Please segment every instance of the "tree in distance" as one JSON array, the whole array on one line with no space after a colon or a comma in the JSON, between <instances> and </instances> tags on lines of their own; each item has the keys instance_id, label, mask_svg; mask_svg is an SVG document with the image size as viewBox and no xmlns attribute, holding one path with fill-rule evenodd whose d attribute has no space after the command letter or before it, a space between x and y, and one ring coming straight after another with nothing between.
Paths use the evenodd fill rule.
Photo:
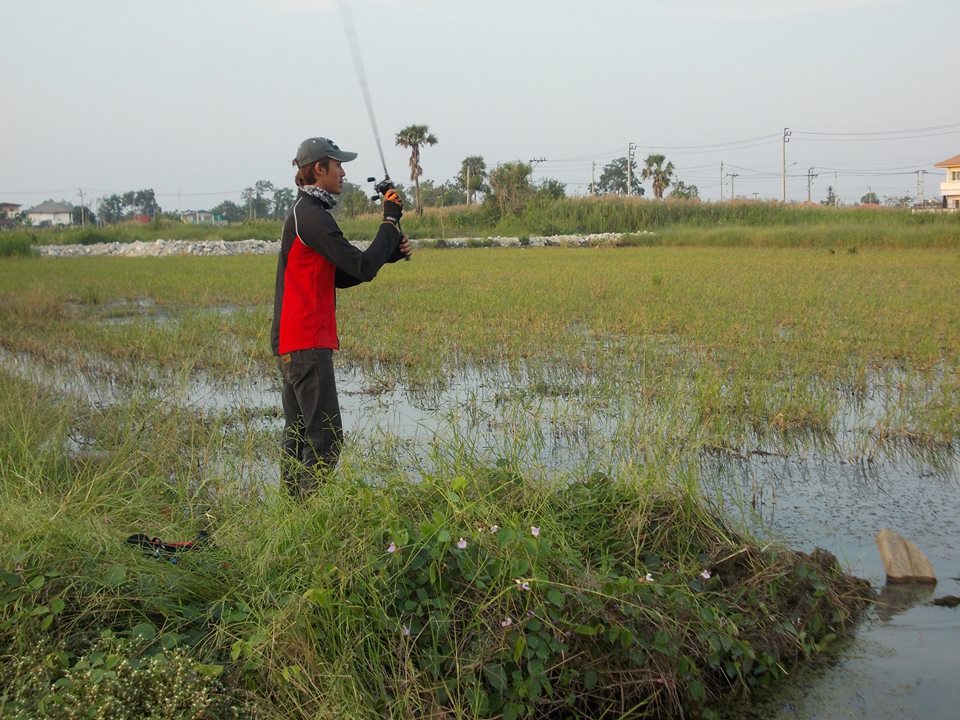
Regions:
<instances>
[{"instance_id":1,"label":"tree in distance","mask_svg":"<svg viewBox=\"0 0 960 720\"><path fill-rule=\"evenodd\" d=\"M241 194L241 199L247 204L248 212L248 219L255 219L259 217L270 217L270 202L266 197L266 193L274 193L275 189L272 182L264 180L257 180L253 187L245 188Z\"/></svg>"},{"instance_id":2,"label":"tree in distance","mask_svg":"<svg viewBox=\"0 0 960 720\"><path fill-rule=\"evenodd\" d=\"M643 180L652 179L652 188L656 199L662 199L664 191L671 184L674 174L675 169L672 162L666 162L665 156L661 154L650 154L645 160L645 165L641 172Z\"/></svg>"},{"instance_id":3,"label":"tree in distance","mask_svg":"<svg viewBox=\"0 0 960 720\"><path fill-rule=\"evenodd\" d=\"M620 157L605 165L595 189L600 193L627 195L627 157ZM638 179L636 161L631 159L630 163L631 183L631 195L642 196L645 191Z\"/></svg>"},{"instance_id":4,"label":"tree in distance","mask_svg":"<svg viewBox=\"0 0 960 720\"><path fill-rule=\"evenodd\" d=\"M114 194L102 199L99 207L101 221L105 223L117 223L136 215L144 215L152 218L160 213L161 209L157 203L153 188L137 191L129 191L120 195Z\"/></svg>"},{"instance_id":5,"label":"tree in distance","mask_svg":"<svg viewBox=\"0 0 960 720\"><path fill-rule=\"evenodd\" d=\"M348 181L344 181L343 187L338 204L337 203L336 211L348 217L353 218L357 217L371 211L374 207L368 192L362 187Z\"/></svg>"},{"instance_id":6,"label":"tree in distance","mask_svg":"<svg viewBox=\"0 0 960 720\"><path fill-rule=\"evenodd\" d=\"M230 223L242 222L246 216L246 209L233 201L225 200L209 211L216 217Z\"/></svg>"},{"instance_id":7,"label":"tree in distance","mask_svg":"<svg viewBox=\"0 0 960 720\"><path fill-rule=\"evenodd\" d=\"M499 165L489 173L489 177L492 193L501 215L518 214L522 211L530 197L534 194L534 189L530 181L532 169L530 164L519 160Z\"/></svg>"},{"instance_id":8,"label":"tree in distance","mask_svg":"<svg viewBox=\"0 0 960 720\"><path fill-rule=\"evenodd\" d=\"M669 196L670 199L693 200L699 200L699 191L697 186L693 184L688 185L682 181L677 180L674 184Z\"/></svg>"},{"instance_id":9,"label":"tree in distance","mask_svg":"<svg viewBox=\"0 0 960 720\"><path fill-rule=\"evenodd\" d=\"M827 187L827 194L825 199L820 203L823 205L832 207L837 205L837 197L835 193L834 189L831 185Z\"/></svg>"},{"instance_id":10,"label":"tree in distance","mask_svg":"<svg viewBox=\"0 0 960 720\"><path fill-rule=\"evenodd\" d=\"M862 204L879 204L880 200L878 195L871 191L861 197L860 202Z\"/></svg>"},{"instance_id":11,"label":"tree in distance","mask_svg":"<svg viewBox=\"0 0 960 720\"><path fill-rule=\"evenodd\" d=\"M557 179L547 178L538 183L536 191L538 196L552 200L558 200L566 197L566 185Z\"/></svg>"},{"instance_id":12,"label":"tree in distance","mask_svg":"<svg viewBox=\"0 0 960 720\"><path fill-rule=\"evenodd\" d=\"M423 170L420 164L420 148L424 145L434 146L438 141L435 135L431 134L427 125L410 125L398 132L396 136L396 145L411 149L411 154L409 162L410 172L410 178L415 184L415 200L417 213L422 214L419 179L423 175Z\"/></svg>"},{"instance_id":13,"label":"tree in distance","mask_svg":"<svg viewBox=\"0 0 960 720\"><path fill-rule=\"evenodd\" d=\"M293 203L295 198L294 191L287 186L282 188L278 188L274 191L272 203L272 216L276 219L283 219L286 215Z\"/></svg>"},{"instance_id":14,"label":"tree in distance","mask_svg":"<svg viewBox=\"0 0 960 720\"><path fill-rule=\"evenodd\" d=\"M462 161L460 171L456 178L458 186L467 193L467 202L476 204L476 192L489 192L489 187L486 183L487 171L485 162L482 156L468 156Z\"/></svg>"}]
</instances>

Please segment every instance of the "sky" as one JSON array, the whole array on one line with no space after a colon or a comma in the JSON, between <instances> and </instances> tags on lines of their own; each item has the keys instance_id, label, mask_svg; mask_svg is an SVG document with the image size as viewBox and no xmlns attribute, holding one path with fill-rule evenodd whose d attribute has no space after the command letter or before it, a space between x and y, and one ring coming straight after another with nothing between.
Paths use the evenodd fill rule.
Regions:
<instances>
[{"instance_id":1,"label":"sky","mask_svg":"<svg viewBox=\"0 0 960 720\"><path fill-rule=\"evenodd\" d=\"M677 179L697 186L706 201L724 197L780 199L784 127L792 131L786 146L787 200L802 201L824 199L829 185L848 203L871 191L880 196L916 196L919 176L926 197L937 196L944 171L932 165L960 153L960 3L955 0L562 0L348 0L387 169L396 181L408 182L408 152L394 143L396 133L409 124L427 124L439 143L422 151L423 178L441 183L455 177L465 156L481 155L490 169L502 162L535 160L533 180L559 179L571 195L589 193L591 175L635 145L637 160L658 152L674 163ZM0 201L32 206L47 199L79 201L152 187L163 210L209 209L262 179L281 187L293 187L292 159L302 139L322 134L361 156L346 166L347 180L360 184L383 171L338 0L2 0L0 151Z\"/></svg>"}]
</instances>

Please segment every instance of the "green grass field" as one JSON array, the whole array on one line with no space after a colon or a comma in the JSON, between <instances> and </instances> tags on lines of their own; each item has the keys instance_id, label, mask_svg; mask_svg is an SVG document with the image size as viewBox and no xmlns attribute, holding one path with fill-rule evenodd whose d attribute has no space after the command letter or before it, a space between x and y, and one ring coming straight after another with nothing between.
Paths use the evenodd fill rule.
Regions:
<instances>
[{"instance_id":1,"label":"green grass field","mask_svg":"<svg viewBox=\"0 0 960 720\"><path fill-rule=\"evenodd\" d=\"M752 534L712 505L695 470L698 454L768 448L787 455L837 444L836 415L849 408L870 408L854 452L864 458L892 443L922 452L952 452L960 432L960 251L933 242L926 248L851 243L843 228L824 226L843 241L820 247L753 247L749 237L729 248L705 229L706 246L418 250L413 261L386 267L374 283L338 294L342 363L377 384L440 393L460 376L508 377L527 415L505 402L502 413L418 445L351 443L334 480L300 506L276 487L277 424L244 407L208 411L157 396L155 378L203 375L225 385L274 375L268 343L275 258L52 259L10 258L0 264L0 514L0 716L70 718L80 709L168 707L167 717L675 717L716 717L850 632L865 590L820 555L805 557ZM583 464L549 471L520 452L495 456L477 450L490 434L528 446L555 396L588 419L605 412L609 422L585 437L638 450L639 461ZM95 405L41 381L54 368L100 374L122 389L116 402ZM187 539L210 530L214 547L180 555L176 564L123 546L124 537L140 530L171 539Z\"/></svg>"}]
</instances>

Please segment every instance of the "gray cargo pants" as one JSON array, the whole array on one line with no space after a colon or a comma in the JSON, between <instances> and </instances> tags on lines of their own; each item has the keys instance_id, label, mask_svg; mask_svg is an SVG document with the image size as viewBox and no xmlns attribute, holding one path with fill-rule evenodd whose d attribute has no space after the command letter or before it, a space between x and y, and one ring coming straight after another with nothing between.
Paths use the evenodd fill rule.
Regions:
<instances>
[{"instance_id":1,"label":"gray cargo pants","mask_svg":"<svg viewBox=\"0 0 960 720\"><path fill-rule=\"evenodd\" d=\"M308 349L280 355L277 360L283 378L282 391L282 403L285 419L281 465L281 477L292 497L303 498L315 489L322 476L329 474L337 464L343 439L343 431L334 373L332 349Z\"/></svg>"}]
</instances>

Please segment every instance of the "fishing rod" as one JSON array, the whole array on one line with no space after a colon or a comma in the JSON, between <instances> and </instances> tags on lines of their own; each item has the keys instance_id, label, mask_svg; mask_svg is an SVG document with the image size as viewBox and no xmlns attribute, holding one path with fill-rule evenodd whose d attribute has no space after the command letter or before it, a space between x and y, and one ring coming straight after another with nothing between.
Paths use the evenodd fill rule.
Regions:
<instances>
[{"instance_id":1,"label":"fishing rod","mask_svg":"<svg viewBox=\"0 0 960 720\"><path fill-rule=\"evenodd\" d=\"M361 88L367 112L373 132L384 173L384 179L376 184L374 188L378 194L371 198L376 201L390 189L394 188L387 169L369 88L363 63L356 31L349 5L348 0L337 0L355 68ZM376 178L370 177L367 182L375 182Z\"/></svg>"}]
</instances>

